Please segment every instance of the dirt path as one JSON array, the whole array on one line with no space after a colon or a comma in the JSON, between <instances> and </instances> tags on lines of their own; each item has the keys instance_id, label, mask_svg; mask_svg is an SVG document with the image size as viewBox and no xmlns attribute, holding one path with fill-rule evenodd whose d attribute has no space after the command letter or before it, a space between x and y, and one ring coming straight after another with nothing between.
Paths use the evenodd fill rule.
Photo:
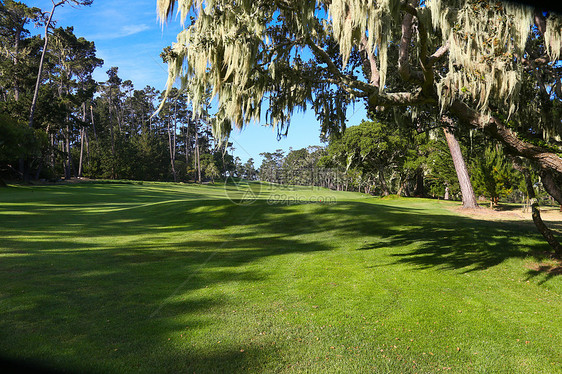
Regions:
<instances>
[{"instance_id":1,"label":"dirt path","mask_svg":"<svg viewBox=\"0 0 562 374\"><path fill-rule=\"evenodd\" d=\"M500 206L499 208L493 209L486 207L479 209L464 209L460 207L454 207L450 209L458 214L481 220L500 221L505 221L527 223L530 225L534 225L532 220L530 208L527 212L523 212L522 207L512 206ZM557 231L562 235L562 212L556 207L541 207L541 217L548 227Z\"/></svg>"}]
</instances>

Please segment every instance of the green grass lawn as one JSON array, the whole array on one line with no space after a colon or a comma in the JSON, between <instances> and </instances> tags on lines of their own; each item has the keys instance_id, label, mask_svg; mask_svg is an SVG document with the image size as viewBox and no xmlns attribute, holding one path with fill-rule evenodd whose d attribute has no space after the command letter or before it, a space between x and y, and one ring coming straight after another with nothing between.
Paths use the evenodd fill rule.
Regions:
<instances>
[{"instance_id":1,"label":"green grass lawn","mask_svg":"<svg viewBox=\"0 0 562 374\"><path fill-rule=\"evenodd\" d=\"M269 191L269 186L254 185L258 199L252 203L234 186L212 185L203 186L146 182L142 184L86 184L0 188L0 356L37 362L59 369L83 372L178 373L298 372L317 373L431 373L444 371L458 373L562 373L562 278L555 273L537 271L538 254L548 249L530 223L481 221L457 215L447 208L457 203L420 199L380 199L358 194L301 188Z\"/></svg>"}]
</instances>

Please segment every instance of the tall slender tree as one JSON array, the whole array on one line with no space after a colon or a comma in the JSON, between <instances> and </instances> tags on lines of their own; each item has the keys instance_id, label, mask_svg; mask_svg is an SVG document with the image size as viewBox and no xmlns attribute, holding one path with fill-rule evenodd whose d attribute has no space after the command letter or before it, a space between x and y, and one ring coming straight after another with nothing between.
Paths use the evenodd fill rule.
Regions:
<instances>
[{"instance_id":1,"label":"tall slender tree","mask_svg":"<svg viewBox=\"0 0 562 374\"><path fill-rule=\"evenodd\" d=\"M37 78L34 92L30 110L29 121L29 127L33 128L34 117L37 101L38 94L42 79L43 65L48 44L49 36L49 30L52 24L53 20L54 13L56 8L70 2L76 5L83 5L88 6L92 4L93 0L60 0L58 1L52 0L52 8L48 15L47 19L45 23L44 34L44 43L43 50L41 56L37 74Z\"/></svg>"},{"instance_id":2,"label":"tall slender tree","mask_svg":"<svg viewBox=\"0 0 562 374\"><path fill-rule=\"evenodd\" d=\"M26 62L25 61L31 51L27 45L26 40L30 34L26 27L31 22L36 23L40 21L41 17L41 13L39 9L35 7L31 8L22 3L11 0L7 0L0 4L0 37L3 45L2 52L10 63L5 65L2 76L12 80L9 82L13 90L13 97L16 102L19 101L22 85L26 75L26 71L21 68L21 64Z\"/></svg>"}]
</instances>

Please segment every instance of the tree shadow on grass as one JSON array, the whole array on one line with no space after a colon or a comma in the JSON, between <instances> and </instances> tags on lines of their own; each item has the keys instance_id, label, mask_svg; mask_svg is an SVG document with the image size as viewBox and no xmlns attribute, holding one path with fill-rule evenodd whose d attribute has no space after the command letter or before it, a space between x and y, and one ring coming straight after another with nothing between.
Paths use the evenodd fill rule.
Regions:
<instances>
[{"instance_id":1,"label":"tree shadow on grass","mask_svg":"<svg viewBox=\"0 0 562 374\"><path fill-rule=\"evenodd\" d=\"M201 291L213 285L235 283L248 284L260 281L265 276L258 270L248 270L242 266L268 256L329 250L333 248L327 243L300 240L294 235L311 217L300 215L298 224L286 219L288 212L282 207L270 209L263 201L252 207L237 206L228 201L198 200L99 213L81 212L78 206L62 209L53 200L42 206L26 206L26 212L41 212L22 217L11 214L0 229L0 235L6 239L0 245L0 283L4 284L0 297L0 309L5 318L0 324L1 335L8 337L0 343L0 351L15 358L32 358L56 367L72 371L118 371L179 372L183 371L226 372L254 371L275 354L274 350L266 348L241 352L239 345L225 343L210 352L186 345L169 346L168 340L187 327L198 330L208 329L216 322L209 318L210 311L219 310L230 303L228 295L201 297ZM33 343L24 338L19 336L33 337ZM130 362L130 367L120 367L125 362Z\"/></svg>"},{"instance_id":2,"label":"tree shadow on grass","mask_svg":"<svg viewBox=\"0 0 562 374\"><path fill-rule=\"evenodd\" d=\"M485 222L458 217L444 219L443 217L436 216L429 219L434 223L430 226L425 225L409 227L404 230L391 231L387 235L384 242L371 244L370 248L385 247L392 246L410 248L390 255L396 259L396 263L407 263L422 268L436 267L447 270L457 270L462 269L466 272L483 270L500 264L509 258L523 258L529 255L528 249L521 245L519 237L512 237L513 232L505 224Z\"/></svg>"},{"instance_id":3,"label":"tree shadow on grass","mask_svg":"<svg viewBox=\"0 0 562 374\"><path fill-rule=\"evenodd\" d=\"M0 342L0 350L17 357L33 357L65 369L97 372L110 371L229 372L260 371L265 361L283 354L272 348L242 351L236 336L212 349L188 345L178 338L186 328L211 336L216 314L231 303L233 296L226 294L207 295L206 287L231 284L251 285L266 280L268 271L245 266L269 257L296 254L310 254L341 250L342 242L359 250L389 250L389 257L397 264L411 264L421 268L461 269L468 272L481 270L497 265L510 258L521 258L541 249L541 245L526 247L520 241L522 235L536 235L509 224L482 221L389 204L345 201L336 204L270 205L264 199L246 206L219 199L173 200L173 194L158 195L147 193L130 200L139 204L122 209L124 190L114 195L104 186L97 197L111 210L89 211L86 202L73 195L70 201L57 195L41 196L42 205L25 204L18 208L32 214L2 216L5 225L0 226L0 236L6 239L0 245L0 282L3 286L0 295L0 310L5 317L0 323L0 333L7 337ZM86 200L95 197L98 192L85 188Z\"/></svg>"},{"instance_id":4,"label":"tree shadow on grass","mask_svg":"<svg viewBox=\"0 0 562 374\"><path fill-rule=\"evenodd\" d=\"M389 225L382 228L376 228L372 231L381 234L377 240L365 244L357 250L373 250L385 248L400 249L390 254L396 264L410 264L419 269L436 268L446 270L460 270L465 273L483 270L496 266L511 258L535 258L539 263L527 272L528 276L527 280L541 276L545 278L538 284L542 284L562 273L560 265L545 264L540 262L549 258L550 247L537 232L532 221L489 221L459 216L439 215L430 215L422 213L415 213L411 216L416 221L409 221L407 212L401 212L403 225Z\"/></svg>"}]
</instances>

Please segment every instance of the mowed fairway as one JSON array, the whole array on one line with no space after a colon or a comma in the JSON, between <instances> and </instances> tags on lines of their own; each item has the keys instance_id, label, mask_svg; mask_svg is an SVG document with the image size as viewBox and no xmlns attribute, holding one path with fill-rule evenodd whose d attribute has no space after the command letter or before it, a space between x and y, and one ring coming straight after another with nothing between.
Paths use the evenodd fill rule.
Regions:
<instances>
[{"instance_id":1,"label":"mowed fairway","mask_svg":"<svg viewBox=\"0 0 562 374\"><path fill-rule=\"evenodd\" d=\"M87 184L0 188L0 356L42 363L55 368L81 372L180 373L300 372L317 373L432 373L441 371L459 373L562 373L562 279L555 272L537 271L537 254L547 249L531 224L482 221L459 216L446 208L459 203L419 199L380 199L358 194L301 188L273 192L298 204L268 199L272 192L263 187L254 203L240 206L227 198L241 195L234 186L213 185L201 186L145 182L141 184Z\"/></svg>"}]
</instances>

